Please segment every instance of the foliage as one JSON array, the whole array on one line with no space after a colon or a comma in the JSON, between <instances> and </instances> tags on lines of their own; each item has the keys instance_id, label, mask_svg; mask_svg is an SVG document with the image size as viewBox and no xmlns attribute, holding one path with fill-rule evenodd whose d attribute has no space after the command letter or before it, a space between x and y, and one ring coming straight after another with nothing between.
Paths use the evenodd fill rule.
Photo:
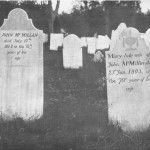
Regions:
<instances>
[{"instance_id":1,"label":"foliage","mask_svg":"<svg viewBox=\"0 0 150 150\"><path fill-rule=\"evenodd\" d=\"M116 29L121 22L124 22L129 28L129 26L137 28L140 32L144 33L149 27L150 16L149 13L145 14L141 12L140 1L104 1L100 3L101 2L95 1L84 1L84 3L80 3L78 5L80 4L80 8L79 6L74 7L74 8L71 14L68 14L64 13L60 16L60 20L62 27L66 29L68 33L73 33L79 36L94 36L95 32L101 35L106 35L111 36L111 31Z\"/></svg>"}]
</instances>

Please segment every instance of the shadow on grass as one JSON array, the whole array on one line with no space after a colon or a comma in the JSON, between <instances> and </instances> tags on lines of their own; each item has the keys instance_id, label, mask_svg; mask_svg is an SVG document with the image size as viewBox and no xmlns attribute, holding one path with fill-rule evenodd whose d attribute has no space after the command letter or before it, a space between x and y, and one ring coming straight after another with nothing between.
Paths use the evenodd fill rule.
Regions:
<instances>
[{"instance_id":1,"label":"shadow on grass","mask_svg":"<svg viewBox=\"0 0 150 150\"><path fill-rule=\"evenodd\" d=\"M15 120L11 121L4 121L6 122L1 121L0 126L0 149L3 150L42 150L40 149L47 150L92 150L100 150L98 149L105 150L137 150L135 149L142 150L148 150L150 147L150 133L149 128L147 131L143 132L138 132L128 133L122 132L120 128L110 124L104 129L104 132L95 132L92 128L88 128L88 130L86 134L80 130L74 130L67 133L67 130L66 132L62 132L62 131L56 133L52 132L49 125L51 123L42 118L39 120L25 122L20 118L16 118Z\"/></svg>"}]
</instances>

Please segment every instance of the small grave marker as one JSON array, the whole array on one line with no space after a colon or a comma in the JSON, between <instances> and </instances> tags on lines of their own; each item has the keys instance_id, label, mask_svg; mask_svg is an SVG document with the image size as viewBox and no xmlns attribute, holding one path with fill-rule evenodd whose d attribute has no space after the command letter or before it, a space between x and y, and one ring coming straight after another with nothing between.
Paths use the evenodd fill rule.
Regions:
<instances>
[{"instance_id":1,"label":"small grave marker","mask_svg":"<svg viewBox=\"0 0 150 150\"><path fill-rule=\"evenodd\" d=\"M62 47L63 42L63 38L64 38L63 34L54 34L52 33L50 37L50 50L54 50L57 51L58 49L58 47Z\"/></svg>"},{"instance_id":2,"label":"small grave marker","mask_svg":"<svg viewBox=\"0 0 150 150\"><path fill-rule=\"evenodd\" d=\"M87 37L88 53L90 54L94 54L96 50L96 38L94 37Z\"/></svg>"},{"instance_id":3,"label":"small grave marker","mask_svg":"<svg viewBox=\"0 0 150 150\"><path fill-rule=\"evenodd\" d=\"M64 68L68 68L77 69L83 66L83 57L81 45L81 39L76 36L76 35L71 34L69 35L68 36L64 38L63 45L63 64Z\"/></svg>"},{"instance_id":4,"label":"small grave marker","mask_svg":"<svg viewBox=\"0 0 150 150\"><path fill-rule=\"evenodd\" d=\"M81 37L82 48L83 47L87 47L87 38L85 37Z\"/></svg>"},{"instance_id":5,"label":"small grave marker","mask_svg":"<svg viewBox=\"0 0 150 150\"><path fill-rule=\"evenodd\" d=\"M102 50L103 49L108 49L110 45L110 40L108 36L107 35L103 36L99 35L98 36L96 44L96 49Z\"/></svg>"}]
</instances>

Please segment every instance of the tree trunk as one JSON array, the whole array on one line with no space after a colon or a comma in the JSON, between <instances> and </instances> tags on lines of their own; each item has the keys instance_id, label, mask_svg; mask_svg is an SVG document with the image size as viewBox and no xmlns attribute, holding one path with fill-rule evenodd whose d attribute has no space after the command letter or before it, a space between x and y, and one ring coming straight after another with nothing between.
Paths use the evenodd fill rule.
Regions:
<instances>
[{"instance_id":1,"label":"tree trunk","mask_svg":"<svg viewBox=\"0 0 150 150\"><path fill-rule=\"evenodd\" d=\"M109 37L110 33L109 30L110 32L110 24L109 15L109 11L110 10L106 9L105 18L105 25L106 23L105 28L105 35L108 35Z\"/></svg>"},{"instance_id":2,"label":"tree trunk","mask_svg":"<svg viewBox=\"0 0 150 150\"><path fill-rule=\"evenodd\" d=\"M52 6L52 2L49 0L48 3L48 4L45 10L48 20L48 42L50 42L50 34L53 33L54 33L54 22L55 18L58 14L59 7L60 3L60 0L57 0L57 3L55 11L53 11Z\"/></svg>"},{"instance_id":3,"label":"tree trunk","mask_svg":"<svg viewBox=\"0 0 150 150\"><path fill-rule=\"evenodd\" d=\"M49 10L47 10L48 24L48 31L49 35L51 33L53 33L53 16L52 3L51 1L48 1L48 8L47 9Z\"/></svg>"}]
</instances>

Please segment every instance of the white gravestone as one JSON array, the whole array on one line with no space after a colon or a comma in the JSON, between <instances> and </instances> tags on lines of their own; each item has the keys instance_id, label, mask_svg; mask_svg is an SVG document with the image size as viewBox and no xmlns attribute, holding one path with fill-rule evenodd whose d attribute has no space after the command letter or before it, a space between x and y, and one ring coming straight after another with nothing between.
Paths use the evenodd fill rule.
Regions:
<instances>
[{"instance_id":1,"label":"white gravestone","mask_svg":"<svg viewBox=\"0 0 150 150\"><path fill-rule=\"evenodd\" d=\"M96 50L96 38L94 37L87 37L87 42L88 48L87 52L90 54L94 54Z\"/></svg>"},{"instance_id":2,"label":"white gravestone","mask_svg":"<svg viewBox=\"0 0 150 150\"><path fill-rule=\"evenodd\" d=\"M0 98L0 106L1 116L5 119L11 119L15 117L20 117L24 119L36 119L43 115L43 110L43 40L44 34L43 36L43 31L37 29L33 26L31 18L29 20L25 11L18 8L11 11L8 16L8 19L5 19L3 24L0 29L0 91L1 89Z\"/></svg>"},{"instance_id":3,"label":"white gravestone","mask_svg":"<svg viewBox=\"0 0 150 150\"><path fill-rule=\"evenodd\" d=\"M98 37L96 43L96 49L100 49L100 50L104 49L108 49L110 45L110 40L108 36L107 35L103 36L102 35L98 35Z\"/></svg>"},{"instance_id":4,"label":"white gravestone","mask_svg":"<svg viewBox=\"0 0 150 150\"><path fill-rule=\"evenodd\" d=\"M81 41L80 38L79 38L75 35L71 34L64 38L63 45L63 64L64 68L68 68L77 69L83 66L83 57L81 45Z\"/></svg>"},{"instance_id":5,"label":"white gravestone","mask_svg":"<svg viewBox=\"0 0 150 150\"><path fill-rule=\"evenodd\" d=\"M119 38L120 34L127 28L125 23L120 23L118 27L115 31L113 30L112 29L111 39L110 46L110 50L111 50L115 47L116 43Z\"/></svg>"},{"instance_id":6,"label":"white gravestone","mask_svg":"<svg viewBox=\"0 0 150 150\"><path fill-rule=\"evenodd\" d=\"M83 47L87 47L87 38L85 37L81 37L82 48Z\"/></svg>"},{"instance_id":7,"label":"white gravestone","mask_svg":"<svg viewBox=\"0 0 150 150\"><path fill-rule=\"evenodd\" d=\"M110 51L106 51L106 62L107 84L108 110L109 118L113 123L119 123L121 127L124 131L133 131L144 130L148 128L150 124L150 67L150 51L141 37L139 31L133 28L126 28L121 34L120 39L117 40L117 45Z\"/></svg>"},{"instance_id":8,"label":"white gravestone","mask_svg":"<svg viewBox=\"0 0 150 150\"><path fill-rule=\"evenodd\" d=\"M58 49L58 47L62 47L63 39L64 38L63 34L54 34L52 33L50 37L50 50L53 50L57 51Z\"/></svg>"}]
</instances>

